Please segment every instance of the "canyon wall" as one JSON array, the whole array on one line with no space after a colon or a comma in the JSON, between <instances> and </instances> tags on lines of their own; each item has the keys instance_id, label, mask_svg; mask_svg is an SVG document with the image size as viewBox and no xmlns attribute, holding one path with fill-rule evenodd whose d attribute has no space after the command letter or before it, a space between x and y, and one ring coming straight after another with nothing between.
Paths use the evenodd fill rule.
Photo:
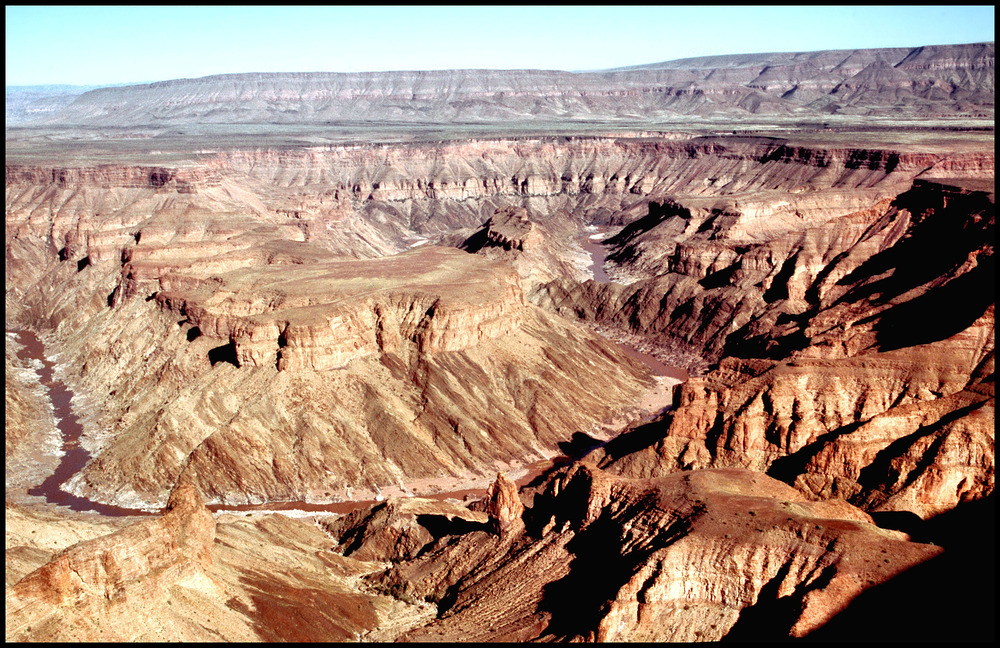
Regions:
<instances>
[{"instance_id":1,"label":"canyon wall","mask_svg":"<svg viewBox=\"0 0 1000 648\"><path fill-rule=\"evenodd\" d=\"M543 483L520 492L531 507L515 506L516 515L502 528L467 528L425 545L416 557L403 559L382 573L367 577L377 585L439 602L438 618L404 635L404 640L473 641L585 640L594 641L717 641L722 639L803 637L831 620L863 591L881 586L906 569L940 555L942 548L908 541L907 535L875 526L867 514L841 501L810 502L790 487L768 477L743 470L696 470L653 479L625 479L584 463L553 472ZM885 622L900 623L888 613Z\"/></svg>"},{"instance_id":2,"label":"canyon wall","mask_svg":"<svg viewBox=\"0 0 1000 648\"><path fill-rule=\"evenodd\" d=\"M449 144L223 153L197 165L61 167L7 166L7 325L35 328L56 351L60 375L81 397L91 461L68 486L96 501L153 508L180 497L164 516L107 534L80 528L82 543L60 553L14 541L18 570L8 597L8 636L60 639L355 639L517 640L544 639L687 641L835 634L839 618L898 583L911 583L906 603L883 619L904 635L917 597L949 610L935 593L954 591L957 541L945 549L888 527L916 527L991 501L994 484L993 153L811 147L763 138L543 138ZM559 453L631 409L650 384L647 368L579 322L659 348L682 349L701 372L676 389L672 411L593 450L584 460L552 470L521 492L501 477L475 507L394 500L319 528L290 520L218 518L211 535L200 499L231 504L292 500L319 502L410 493L435 479L469 479ZM580 242L594 224L610 228L608 270L619 283L593 282L579 262ZM18 374L7 390L17 423L38 413ZM310 616L315 633L280 622L289 607ZM191 560L169 549L186 543L191 528L198 540ZM7 519L34 528L43 523L15 510ZM185 621L205 611L213 633ZM60 612L63 599L77 601L83 614ZM110 619L98 629L87 615Z\"/></svg>"},{"instance_id":3,"label":"canyon wall","mask_svg":"<svg viewBox=\"0 0 1000 648\"><path fill-rule=\"evenodd\" d=\"M708 466L743 466L781 479L817 499L841 497L871 511L907 511L927 518L991 494L994 487L994 211L993 194L974 182L917 181L909 191L870 209L737 253L725 242L686 243L719 265L689 262L695 255L671 256L676 273L645 284L643 290L668 288L658 304L668 331L694 331L690 338L720 359L712 371L683 385L676 397L677 410L663 425L663 431L646 452L606 458L605 465L633 477ZM681 218L675 205L651 232ZM677 287L689 282L688 294Z\"/></svg>"},{"instance_id":4,"label":"canyon wall","mask_svg":"<svg viewBox=\"0 0 1000 648\"><path fill-rule=\"evenodd\" d=\"M542 455L572 431L592 428L642 387L635 362L525 303L523 287L533 303L668 344L682 344L714 360L724 355L777 356L793 347L813 308L844 294L836 282L861 265L873 249L905 236L898 196L910 196L912 212L942 184L927 183L904 194L916 176L992 177L993 155L975 151L949 153L813 148L765 138L533 138L452 143L222 153L202 163L177 166L7 167L7 321L53 330L78 387L95 397L110 433L90 437L95 458L73 486L80 492L121 502L158 502L183 471L193 472L207 497L238 501L343 494L352 483L373 491L418 476L488 471L490 462ZM639 280L627 285L550 278L574 266L575 243L590 223L623 228L611 242L613 272ZM502 236L473 255L426 244L461 244L485 221L524 225L537 234ZM269 443L238 440L257 428L282 431ZM605 393L587 385L608 375L620 386ZM254 465L233 475L210 465ZM448 372L483 376L457 384ZM562 386L541 397L546 379ZM532 250L544 250L545 259L531 261ZM480 443L496 435L511 443ZM526 358L509 347L526 344ZM336 367L337 382L323 384Z\"/></svg>"}]
</instances>

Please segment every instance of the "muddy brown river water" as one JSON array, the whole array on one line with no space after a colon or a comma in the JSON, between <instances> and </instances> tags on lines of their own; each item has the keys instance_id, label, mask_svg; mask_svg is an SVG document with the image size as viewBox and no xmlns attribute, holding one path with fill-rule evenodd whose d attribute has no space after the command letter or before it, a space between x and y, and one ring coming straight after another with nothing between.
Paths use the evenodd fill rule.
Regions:
<instances>
[{"instance_id":1,"label":"muddy brown river water","mask_svg":"<svg viewBox=\"0 0 1000 648\"><path fill-rule=\"evenodd\" d=\"M590 266L594 276L594 280L604 284L612 281L604 269L604 265L607 254L607 248L599 242L607 235L607 229L598 229L582 241L582 245L586 252L590 254L592 261Z\"/></svg>"},{"instance_id":2,"label":"muddy brown river water","mask_svg":"<svg viewBox=\"0 0 1000 648\"><path fill-rule=\"evenodd\" d=\"M98 503L65 491L59 487L84 468L90 457L90 453L79 445L79 439L83 432L83 427L73 410L71 401L73 395L67 386L54 376L53 364L45 355L44 343L31 331L13 331L22 347L17 354L19 358L26 361L37 360L42 366L36 370L41 383L46 389L53 405L58 427L62 437L64 453L54 473L41 484L28 490L28 495L43 496L48 502L82 512L91 511L110 516L139 515L150 515L148 511L130 509Z\"/></svg>"}]
</instances>

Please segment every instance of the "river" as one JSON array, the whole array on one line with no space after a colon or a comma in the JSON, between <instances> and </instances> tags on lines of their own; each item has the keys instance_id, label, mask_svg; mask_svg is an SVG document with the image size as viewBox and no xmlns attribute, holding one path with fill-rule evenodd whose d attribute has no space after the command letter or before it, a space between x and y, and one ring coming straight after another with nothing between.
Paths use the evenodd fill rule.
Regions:
<instances>
[{"instance_id":1,"label":"river","mask_svg":"<svg viewBox=\"0 0 1000 648\"><path fill-rule=\"evenodd\" d=\"M51 503L81 512L92 511L108 516L149 515L148 511L130 509L98 503L65 491L59 487L84 468L90 457L89 452L80 446L79 439L83 432L83 427L73 410L71 401L73 394L66 385L55 377L52 363L45 355L43 342L30 330L13 331L22 347L17 354L19 358L27 362L34 360L40 361L41 366L37 371L41 384L45 387L53 405L57 426L61 434L64 453L53 474L40 484L27 491L29 495L41 496Z\"/></svg>"},{"instance_id":2,"label":"river","mask_svg":"<svg viewBox=\"0 0 1000 648\"><path fill-rule=\"evenodd\" d=\"M607 251L606 246L599 242L608 235L608 227L599 228L595 226L590 226L586 229L589 233L586 238L581 241L581 244L585 250L591 257L591 269L594 276L594 280L601 283L607 283L611 281L604 267Z\"/></svg>"},{"instance_id":3,"label":"river","mask_svg":"<svg viewBox=\"0 0 1000 648\"><path fill-rule=\"evenodd\" d=\"M581 245L591 258L590 268L596 281L600 283L608 283L613 282L604 268L608 252L607 247L600 242L605 239L609 232L609 226L596 226L590 225L585 230L585 237L579 240ZM654 376L663 376L673 378L685 382L690 378L689 373L681 368L667 365L652 355L640 352L630 345L616 341L615 343L629 356L647 365L651 369Z\"/></svg>"}]
</instances>

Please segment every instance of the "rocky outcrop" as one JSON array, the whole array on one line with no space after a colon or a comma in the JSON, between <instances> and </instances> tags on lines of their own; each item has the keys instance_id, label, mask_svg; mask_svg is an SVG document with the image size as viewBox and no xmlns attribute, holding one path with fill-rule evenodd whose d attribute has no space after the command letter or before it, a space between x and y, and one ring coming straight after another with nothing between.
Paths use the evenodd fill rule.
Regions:
<instances>
[{"instance_id":1,"label":"rocky outcrop","mask_svg":"<svg viewBox=\"0 0 1000 648\"><path fill-rule=\"evenodd\" d=\"M360 560L399 562L417 557L425 547L447 533L475 529L487 522L487 514L470 510L464 506L450 502L415 497L411 498L393 498L365 509L360 509L334 520L324 519L319 522L323 529L338 541L338 549L341 554Z\"/></svg>"},{"instance_id":2,"label":"rocky outcrop","mask_svg":"<svg viewBox=\"0 0 1000 648\"><path fill-rule=\"evenodd\" d=\"M201 522L177 526L175 517L188 505L179 503L161 518L136 524L136 519L74 514L57 507L46 509L6 506L7 579L6 635L7 641L30 640L69 642L224 641L238 642L313 641L355 641L363 637L388 640L433 616L432 604L413 604L361 590L356 584L359 577L372 571L375 565L333 553L334 541L313 522L279 515L220 515L215 523L203 508L194 517L207 516L215 539L206 546L185 541L183 528L203 540L208 538ZM17 571L45 556L39 573L30 577ZM67 555L70 569L67 576L57 560ZM53 550L76 542L75 546L53 557ZM66 597L61 605L53 602L60 596ZM70 586L60 586L66 575Z\"/></svg>"},{"instance_id":3,"label":"rocky outcrop","mask_svg":"<svg viewBox=\"0 0 1000 648\"><path fill-rule=\"evenodd\" d=\"M621 326L635 333L659 338L663 343L685 343L700 348L706 356L715 360L725 354L750 355L765 353L763 348L747 348L758 340L769 340L773 357L780 357L774 337L784 338L781 347L801 346L799 322L837 302L850 288L851 283L865 281L866 260L901 242L899 252L880 255L886 263L920 264L938 235L956 237L954 246L934 268L942 273L954 271L952 266L989 238L990 200L973 179L959 182L974 188L953 187L945 182L920 180L893 200L883 199L862 210L834 216L828 211L812 222L802 217L793 230L761 233L766 242L751 243L741 235L730 239L731 225L743 215L733 207L699 208L700 199L650 204L649 213L612 238L612 276L634 281L627 286L603 286L558 280L539 287L530 298L537 304L602 324ZM817 322L817 331L834 327L846 304L828 311L830 324ZM926 267L911 274L929 281L932 274ZM915 242L904 241L912 228L920 232ZM931 214L928 224L910 214ZM903 282L898 278L887 282L891 286ZM940 216L946 208L952 217ZM954 223L972 223L969 228ZM852 322L863 317L851 315Z\"/></svg>"},{"instance_id":4,"label":"rocky outcrop","mask_svg":"<svg viewBox=\"0 0 1000 648\"><path fill-rule=\"evenodd\" d=\"M531 222L526 209L510 209L503 211L499 211L484 224L483 229L472 238L466 241L461 247L473 254L487 247L496 247L508 251L530 251L541 243L542 236L536 224Z\"/></svg>"},{"instance_id":5,"label":"rocky outcrop","mask_svg":"<svg viewBox=\"0 0 1000 648\"><path fill-rule=\"evenodd\" d=\"M739 470L706 470L642 480L622 479L585 464L557 471L533 491L533 506L525 512L526 528L514 537L490 539L482 530L457 535L415 559L397 564L376 580L413 594L442 600L438 619L405 635L408 640L497 640L698 641L758 637L805 637L840 612L857 595L942 552L939 547L908 542L905 535L875 527L867 515L842 501L810 502L793 489L770 478Z\"/></svg>"},{"instance_id":6,"label":"rocky outcrop","mask_svg":"<svg viewBox=\"0 0 1000 648\"><path fill-rule=\"evenodd\" d=\"M559 277L567 277L583 281L592 277L591 271L586 267L589 261L579 242L581 235L579 224L569 219L551 215L543 221L531 219L528 209L520 207L506 207L498 210L475 232L458 245L459 248L482 257L505 260L515 267L526 291Z\"/></svg>"},{"instance_id":7,"label":"rocky outcrop","mask_svg":"<svg viewBox=\"0 0 1000 648\"><path fill-rule=\"evenodd\" d=\"M140 522L113 534L76 545L56 556L52 561L23 578L12 590L13 597L27 600L34 599L58 606L70 603L83 603L92 598L112 600L140 592L146 597L192 570L205 569L211 562L209 551L214 538L215 523L193 485L181 484L172 492L163 516L154 520ZM142 580L141 588L135 587Z\"/></svg>"},{"instance_id":8,"label":"rocky outcrop","mask_svg":"<svg viewBox=\"0 0 1000 648\"><path fill-rule=\"evenodd\" d=\"M647 386L647 369L601 338L525 304L520 325L507 334L466 339L471 345L459 350L442 350L434 326L417 327L428 308L413 313L411 332L392 343L388 336L401 327L384 326L381 343L376 332L374 352L348 362L342 369L278 371L274 360L259 366L240 364L234 344L203 333L154 300L131 298L111 308L99 297L114 286L91 288L89 272L67 268L59 283L48 283L52 301L47 306L63 313L63 357L85 368L73 386L80 393L100 394L100 427L90 428L83 441L94 459L71 483L76 492L130 506L162 502L166 489L186 471L209 500L242 503L276 500L328 500L348 496L372 498L381 490L424 477L468 478L494 473L494 462L544 458L578 430L597 427ZM444 259L472 264L460 267L482 268L484 262L457 250L441 250ZM440 283L445 296L471 290L465 283L452 287ZM445 324L461 326L461 319L442 308ZM86 300L83 309L74 301L97 290L97 304ZM164 401L163 390L175 395Z\"/></svg>"},{"instance_id":9,"label":"rocky outcrop","mask_svg":"<svg viewBox=\"0 0 1000 648\"><path fill-rule=\"evenodd\" d=\"M176 582L205 579L205 571L211 564L210 550L215 536L215 522L192 484L186 482L173 490L163 516L150 520L143 520L114 533L79 543L59 553L49 562L22 578L7 594L7 635L16 637L30 631L30 627L57 622L60 609L67 606L87 609L96 614L108 603L160 598Z\"/></svg>"},{"instance_id":10,"label":"rocky outcrop","mask_svg":"<svg viewBox=\"0 0 1000 648\"><path fill-rule=\"evenodd\" d=\"M938 183L919 183L892 202L848 218L834 234L817 232L798 244L798 252L783 263L745 264L760 253L744 252L726 281L759 284L756 312L747 299L738 308L748 312L743 326L729 313L723 355L715 370L680 387L677 408L648 453L606 458L605 465L632 476L658 475L673 470L737 465L773 475L817 498L840 496L870 510L905 510L927 518L993 492L993 371L995 315L992 292L994 217L991 194ZM770 280L756 268L773 268ZM716 288L718 295L730 294L731 288ZM820 252L833 241L837 247Z\"/></svg>"},{"instance_id":11,"label":"rocky outcrop","mask_svg":"<svg viewBox=\"0 0 1000 648\"><path fill-rule=\"evenodd\" d=\"M522 524L521 517L524 511L524 506L519 497L517 488L513 482L502 473L498 473L496 479L488 488L485 500L484 510L489 517L489 521L493 530L502 535L516 531Z\"/></svg>"}]
</instances>

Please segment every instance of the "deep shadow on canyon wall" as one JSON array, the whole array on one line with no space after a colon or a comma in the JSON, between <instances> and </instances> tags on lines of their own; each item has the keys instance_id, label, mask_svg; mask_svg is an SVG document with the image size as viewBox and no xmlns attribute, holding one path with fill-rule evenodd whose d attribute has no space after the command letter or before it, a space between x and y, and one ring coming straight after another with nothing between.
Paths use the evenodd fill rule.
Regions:
<instances>
[{"instance_id":1,"label":"deep shadow on canyon wall","mask_svg":"<svg viewBox=\"0 0 1000 648\"><path fill-rule=\"evenodd\" d=\"M914 541L935 543L945 548L945 554L909 569L887 582L876 586L855 598L846 609L823 626L806 637L805 641L826 642L856 641L862 636L869 641L958 642L994 642L996 637L995 614L996 584L995 497L991 495L981 500L961 504L953 510L908 528ZM754 638L762 641L762 635L758 634Z\"/></svg>"}]
</instances>

